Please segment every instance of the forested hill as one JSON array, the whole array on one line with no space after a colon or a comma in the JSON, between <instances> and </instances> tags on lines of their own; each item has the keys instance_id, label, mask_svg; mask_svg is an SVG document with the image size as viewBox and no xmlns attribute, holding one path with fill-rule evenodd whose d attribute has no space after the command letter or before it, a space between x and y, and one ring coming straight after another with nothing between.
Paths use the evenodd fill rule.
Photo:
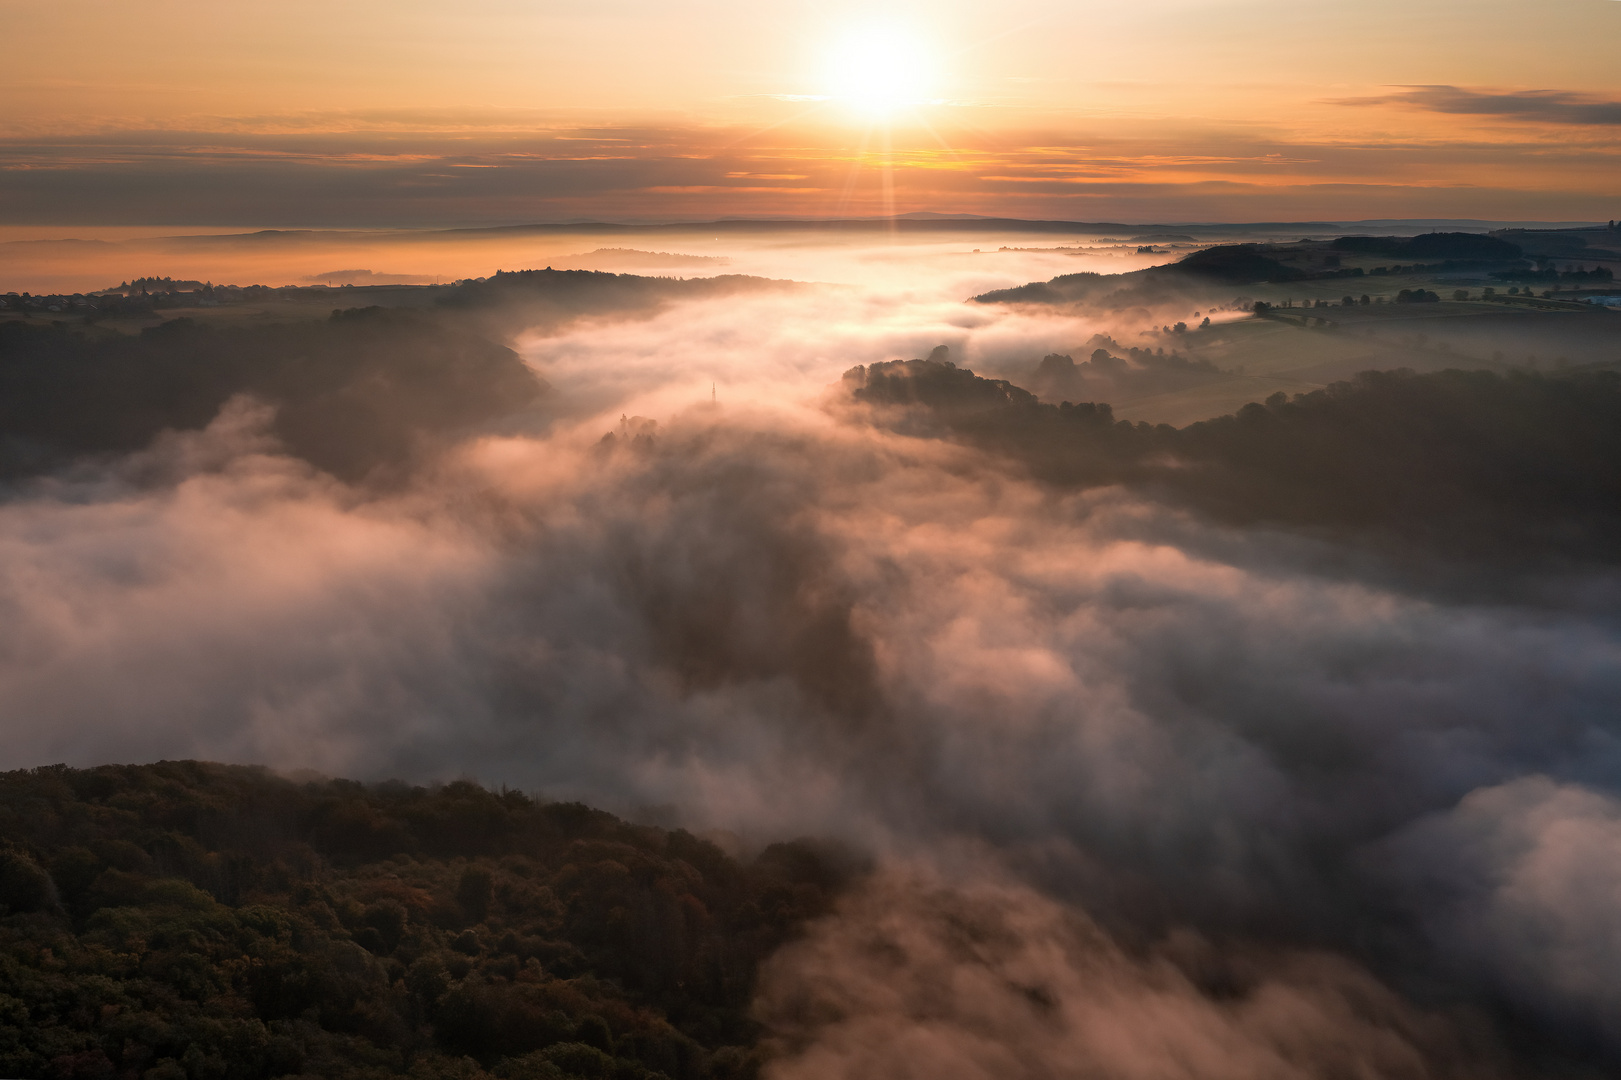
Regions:
<instances>
[{"instance_id":1,"label":"forested hill","mask_svg":"<svg viewBox=\"0 0 1621 1080\"><path fill-rule=\"evenodd\" d=\"M636 826L578 804L547 803L462 781L433 789L336 781L294 782L258 769L191 762L76 770L61 766L0 774L0 1076L220 1080L291 1076L590 1078L601 1080L721 1080L753 1076L759 1068L758 1032L746 1013L758 964L807 920L827 911L851 864L809 842L774 845L745 863L687 832Z\"/></svg>"},{"instance_id":2,"label":"forested hill","mask_svg":"<svg viewBox=\"0 0 1621 1080\"><path fill-rule=\"evenodd\" d=\"M1048 404L1007 381L984 379L937 357L856 367L843 377L850 398L871 408L874 421L964 441L1012 460L1043 481L1069 487L1129 485L1228 523L1272 525L1436 555L1453 562L1484 559L1511 565L1532 552L1547 566L1564 559L1613 563L1621 556L1621 373L1605 369L1551 375L1452 370L1435 373L1372 372L1293 399L1280 392L1229 415L1179 429L1116 420L1108 404Z\"/></svg>"},{"instance_id":3,"label":"forested hill","mask_svg":"<svg viewBox=\"0 0 1621 1080\"><path fill-rule=\"evenodd\" d=\"M133 337L109 332L79 332L64 326L0 322L0 479L15 479L58 469L80 457L131 453L148 445L161 431L200 430L216 418L228 399L240 394L275 407L271 429L289 451L348 481L406 468L417 454L462 432L523 409L547 390L512 350L417 312L370 308L333 312L329 319L244 326L213 326L177 318Z\"/></svg>"},{"instance_id":4,"label":"forested hill","mask_svg":"<svg viewBox=\"0 0 1621 1080\"><path fill-rule=\"evenodd\" d=\"M398 481L445 444L509 418L535 404L549 389L505 343L524 330L553 330L585 316L647 318L669 303L719 298L751 291L788 291L805 285L732 275L693 280L547 269L506 273L448 286L386 286L351 289L209 289L206 302L214 306L127 334L98 323L132 304L169 306L203 301L171 295L89 298L72 320L0 319L0 484L55 472L88 458L122 455L147 447L162 430L193 431L207 426L238 395L274 409L270 429L285 450L346 481ZM275 304L259 317L228 312L263 301ZM316 316L336 299L373 302Z\"/></svg>"}]
</instances>

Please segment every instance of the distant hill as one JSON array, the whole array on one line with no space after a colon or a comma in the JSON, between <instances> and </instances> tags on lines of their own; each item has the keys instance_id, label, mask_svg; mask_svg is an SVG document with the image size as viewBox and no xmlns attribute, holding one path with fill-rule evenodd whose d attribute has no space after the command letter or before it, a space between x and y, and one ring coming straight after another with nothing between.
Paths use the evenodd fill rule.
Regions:
<instances>
[{"instance_id":1,"label":"distant hill","mask_svg":"<svg viewBox=\"0 0 1621 1080\"><path fill-rule=\"evenodd\" d=\"M415 285L428 283L434 279L420 275L407 275L375 272L368 269L331 271L307 276L302 280L312 283L332 285L370 286L377 285Z\"/></svg>"},{"instance_id":2,"label":"distant hill","mask_svg":"<svg viewBox=\"0 0 1621 1080\"><path fill-rule=\"evenodd\" d=\"M1176 288L1178 283L1237 285L1290 282L1364 276L1368 271L1358 266L1343 266L1343 259L1376 255L1412 259L1411 271L1465 268L1517 267L1523 265L1519 246L1496 238L1468 233L1429 233L1411 237L1345 236L1332 241L1302 240L1291 243L1248 243L1215 245L1192 252L1176 262L1106 277L1110 287L1146 296L1155 289ZM1061 303L1092 295L1105 285L1105 277L1095 274L1073 274L972 297L980 303Z\"/></svg>"},{"instance_id":3,"label":"distant hill","mask_svg":"<svg viewBox=\"0 0 1621 1080\"><path fill-rule=\"evenodd\" d=\"M1477 234L1456 232L1434 232L1411 237L1344 236L1332 242L1332 248L1338 251L1375 254L1417 259L1503 261L1520 259L1523 254L1521 246L1501 239Z\"/></svg>"}]
</instances>

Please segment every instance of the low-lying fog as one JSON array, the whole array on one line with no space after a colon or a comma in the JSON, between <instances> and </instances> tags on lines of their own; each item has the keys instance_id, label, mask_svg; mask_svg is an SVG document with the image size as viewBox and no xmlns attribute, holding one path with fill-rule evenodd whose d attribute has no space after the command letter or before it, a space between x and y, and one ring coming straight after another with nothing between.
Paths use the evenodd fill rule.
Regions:
<instances>
[{"instance_id":1,"label":"low-lying fog","mask_svg":"<svg viewBox=\"0 0 1621 1080\"><path fill-rule=\"evenodd\" d=\"M1137 487L1048 485L999 457L900 423L877 423L839 388L844 370L948 347L957 365L1018 382L1046 355L1166 347L1151 325L1191 311L1043 310L963 302L980 292L1079 271L1118 272L1172 259L1122 244L1027 236L833 246L789 238L551 237L492 250L400 248L136 259L56 272L84 287L152 274L276 284L347 266L443 280L550 264L609 247L728 260L691 276L733 273L825 283L810 288L720 295L519 333L512 345L550 389L531 407L465 433L388 484L345 483L288 450L266 402L235 396L209 425L11 483L0 506L0 695L5 767L189 757L423 781L467 775L759 842L799 834L839 837L877 855L880 869L838 915L772 962L758 1008L791 1048L778 1077L1293 1077L1501 1075L1610 1060L1621 1046L1621 584L1608 564L1549 565L1539 586L1505 600L1490 560L1463 568L1445 591L1423 588L1404 548L1369 549L1335 530L1225 524ZM994 252L1000 245L1090 250Z\"/></svg>"},{"instance_id":2,"label":"low-lying fog","mask_svg":"<svg viewBox=\"0 0 1621 1080\"><path fill-rule=\"evenodd\" d=\"M172 234L164 230L119 230L92 228L0 229L0 292L69 293L103 289L140 276L157 276L240 285L434 283L542 267L685 276L731 273L872 285L906 278L914 288L937 289L953 298L1081 270L1117 273L1167 261L1192 247L1186 238L1157 243L1130 231L1093 235L992 232L955 235L886 233L880 230L831 234L745 230L710 236L690 228L649 232L567 232L479 230L465 232L232 230ZM1137 254L1141 247L1154 247L1158 255Z\"/></svg>"}]
</instances>

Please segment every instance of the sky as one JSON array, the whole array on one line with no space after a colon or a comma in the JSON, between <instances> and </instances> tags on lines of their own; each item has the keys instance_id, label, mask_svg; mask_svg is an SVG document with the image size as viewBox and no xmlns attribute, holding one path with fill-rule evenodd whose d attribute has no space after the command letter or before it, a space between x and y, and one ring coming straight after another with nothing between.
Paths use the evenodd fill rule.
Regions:
<instances>
[{"instance_id":1,"label":"sky","mask_svg":"<svg viewBox=\"0 0 1621 1080\"><path fill-rule=\"evenodd\" d=\"M1354 5L1308 0L1188 0L879 4L699 0L693 3L371 0L241 5L165 0L140 5L64 0L49 7L0 0L8 54L0 79L0 226L422 227L572 220L658 221L733 216L848 216L925 211L1122 222L1481 218L1503 220L1606 220L1620 216L1621 84L1615 59L1621 12L1617 0L1370 0Z\"/></svg>"}]
</instances>

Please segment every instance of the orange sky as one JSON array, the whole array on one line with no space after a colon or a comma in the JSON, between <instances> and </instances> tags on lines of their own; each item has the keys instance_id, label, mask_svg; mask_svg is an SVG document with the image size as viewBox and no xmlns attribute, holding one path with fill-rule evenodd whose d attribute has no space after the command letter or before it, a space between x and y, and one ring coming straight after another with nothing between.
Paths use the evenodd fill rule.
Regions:
<instances>
[{"instance_id":1,"label":"orange sky","mask_svg":"<svg viewBox=\"0 0 1621 1080\"><path fill-rule=\"evenodd\" d=\"M1365 0L1172 0L895 4L616 0L586 2L367 0L231 5L193 0L56 0L49 9L0 0L8 57L0 78L0 225L450 225L570 219L661 220L744 214L834 215L933 210L1092 220L1255 220L1408 217L1608 220L1621 212L1621 3L1616 0ZM899 101L875 112L858 99L874 82Z\"/></svg>"}]
</instances>

